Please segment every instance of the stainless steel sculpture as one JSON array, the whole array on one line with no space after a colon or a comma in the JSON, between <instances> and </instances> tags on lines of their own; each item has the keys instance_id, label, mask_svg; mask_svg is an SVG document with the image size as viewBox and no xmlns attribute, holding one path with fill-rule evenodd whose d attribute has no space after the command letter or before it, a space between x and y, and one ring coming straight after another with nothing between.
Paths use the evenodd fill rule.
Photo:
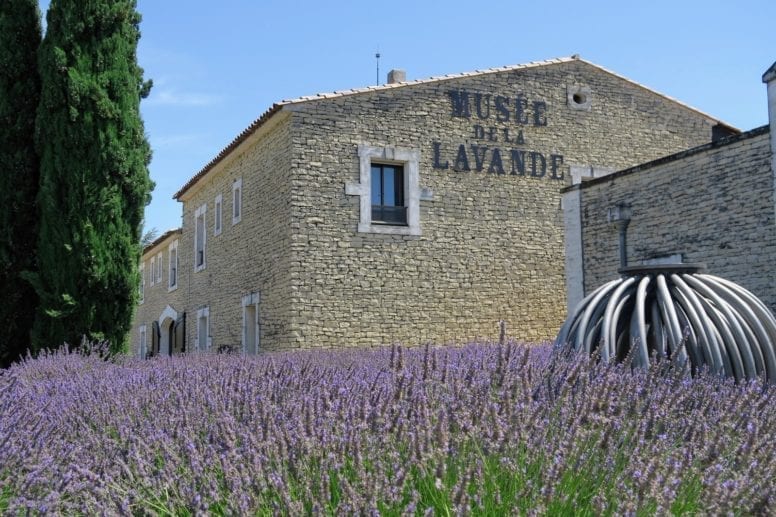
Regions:
<instances>
[{"instance_id":1,"label":"stainless steel sculpture","mask_svg":"<svg viewBox=\"0 0 776 517\"><path fill-rule=\"evenodd\" d=\"M693 372L704 366L711 371L740 380L763 376L770 382L776 382L776 318L763 302L741 286L722 278L705 274L705 264L674 264L668 265L635 266L620 268L622 278L604 284L584 299L569 316L563 325L556 340L556 346L567 346L579 353L599 353L603 361L631 359L634 366L647 367L654 358L668 358L680 364L690 363Z\"/></svg>"}]
</instances>

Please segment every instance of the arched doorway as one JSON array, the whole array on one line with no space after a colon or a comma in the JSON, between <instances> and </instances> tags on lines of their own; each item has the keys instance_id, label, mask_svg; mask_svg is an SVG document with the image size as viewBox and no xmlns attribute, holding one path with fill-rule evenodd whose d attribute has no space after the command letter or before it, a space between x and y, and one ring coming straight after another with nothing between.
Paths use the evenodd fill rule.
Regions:
<instances>
[{"instance_id":1,"label":"arched doorway","mask_svg":"<svg viewBox=\"0 0 776 517\"><path fill-rule=\"evenodd\" d=\"M161 314L159 318L159 354L170 356L186 352L185 341L185 313L179 313L168 305Z\"/></svg>"}]
</instances>

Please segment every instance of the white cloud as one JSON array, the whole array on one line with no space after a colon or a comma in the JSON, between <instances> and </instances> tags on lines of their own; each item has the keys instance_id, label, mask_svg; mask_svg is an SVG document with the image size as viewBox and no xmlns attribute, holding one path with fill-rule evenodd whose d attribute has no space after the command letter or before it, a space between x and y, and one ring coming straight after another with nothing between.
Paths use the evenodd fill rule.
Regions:
<instances>
[{"instance_id":1,"label":"white cloud","mask_svg":"<svg viewBox=\"0 0 776 517\"><path fill-rule=\"evenodd\" d=\"M150 137L150 142L153 148L168 148L182 146L186 146L204 140L206 135L195 133L190 134L177 134L155 137Z\"/></svg>"},{"instance_id":2,"label":"white cloud","mask_svg":"<svg viewBox=\"0 0 776 517\"><path fill-rule=\"evenodd\" d=\"M211 106L222 102L223 98L217 95L199 93L181 92L174 89L158 89L153 88L149 97L145 102L151 105L180 106L187 106L200 107Z\"/></svg>"}]
</instances>

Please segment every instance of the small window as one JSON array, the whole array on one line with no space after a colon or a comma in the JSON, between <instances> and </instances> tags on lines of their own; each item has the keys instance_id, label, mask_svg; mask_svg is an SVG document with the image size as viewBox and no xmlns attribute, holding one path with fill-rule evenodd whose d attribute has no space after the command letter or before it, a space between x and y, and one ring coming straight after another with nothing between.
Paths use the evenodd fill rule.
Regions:
<instances>
[{"instance_id":1,"label":"small window","mask_svg":"<svg viewBox=\"0 0 776 517\"><path fill-rule=\"evenodd\" d=\"M403 225L407 225L407 210L404 199L404 168L400 165L378 164L373 163L371 167L371 191L372 213L372 223Z\"/></svg>"},{"instance_id":2,"label":"small window","mask_svg":"<svg viewBox=\"0 0 776 517\"><path fill-rule=\"evenodd\" d=\"M178 256L177 250L179 241L175 239L170 245L168 251L169 258L168 281L168 292L177 288Z\"/></svg>"},{"instance_id":3,"label":"small window","mask_svg":"<svg viewBox=\"0 0 776 517\"><path fill-rule=\"evenodd\" d=\"M147 338L146 325L139 326L139 358L146 358L148 352L147 347Z\"/></svg>"},{"instance_id":4,"label":"small window","mask_svg":"<svg viewBox=\"0 0 776 517\"><path fill-rule=\"evenodd\" d=\"M155 285L155 267L156 259L155 257L151 257L150 262L149 277L150 281L150 285L151 287Z\"/></svg>"},{"instance_id":5,"label":"small window","mask_svg":"<svg viewBox=\"0 0 776 517\"><path fill-rule=\"evenodd\" d=\"M144 262L139 265L139 299L138 301L140 305L144 302L145 280L145 273Z\"/></svg>"},{"instance_id":6,"label":"small window","mask_svg":"<svg viewBox=\"0 0 776 517\"><path fill-rule=\"evenodd\" d=\"M218 194L215 199L214 222L214 235L218 235L222 233L222 221L223 203L222 194Z\"/></svg>"},{"instance_id":7,"label":"small window","mask_svg":"<svg viewBox=\"0 0 776 517\"><path fill-rule=\"evenodd\" d=\"M242 181L243 180L239 179L234 182L233 187L233 216L232 220L233 224L237 224L241 219L242 207L241 205Z\"/></svg>"},{"instance_id":8,"label":"small window","mask_svg":"<svg viewBox=\"0 0 776 517\"><path fill-rule=\"evenodd\" d=\"M156 283L158 284L162 282L162 267L163 261L162 252L161 252L157 254L156 263Z\"/></svg>"},{"instance_id":9,"label":"small window","mask_svg":"<svg viewBox=\"0 0 776 517\"><path fill-rule=\"evenodd\" d=\"M197 325L196 342L195 344L198 351L205 351L210 349L212 342L209 332L209 308L205 307L197 311Z\"/></svg>"},{"instance_id":10,"label":"small window","mask_svg":"<svg viewBox=\"0 0 776 517\"><path fill-rule=\"evenodd\" d=\"M195 213L195 237L194 241L195 253L194 261L195 267L195 271L200 271L206 268L206 236L205 227L206 205L202 205Z\"/></svg>"}]
</instances>

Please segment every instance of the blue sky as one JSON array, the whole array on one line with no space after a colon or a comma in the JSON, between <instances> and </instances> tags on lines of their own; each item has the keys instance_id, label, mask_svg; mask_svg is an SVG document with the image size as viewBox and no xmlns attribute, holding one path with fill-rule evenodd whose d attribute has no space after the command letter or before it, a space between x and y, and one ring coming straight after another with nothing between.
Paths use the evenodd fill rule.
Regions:
<instances>
[{"instance_id":1,"label":"blue sky","mask_svg":"<svg viewBox=\"0 0 776 517\"><path fill-rule=\"evenodd\" d=\"M155 85L150 97L142 103L142 113L154 156L149 170L157 186L146 212L146 227L162 231L180 225L181 207L171 196L237 135L275 102L285 98L375 84L375 53L379 48L381 82L392 67L406 69L409 80L578 54L584 58L746 130L767 123L766 93L760 76L776 59L776 0L540 1L446 1L394 0L390 2L359 1L138 0L138 9L143 16L138 60ZM43 14L49 1L41 0Z\"/></svg>"}]
</instances>

